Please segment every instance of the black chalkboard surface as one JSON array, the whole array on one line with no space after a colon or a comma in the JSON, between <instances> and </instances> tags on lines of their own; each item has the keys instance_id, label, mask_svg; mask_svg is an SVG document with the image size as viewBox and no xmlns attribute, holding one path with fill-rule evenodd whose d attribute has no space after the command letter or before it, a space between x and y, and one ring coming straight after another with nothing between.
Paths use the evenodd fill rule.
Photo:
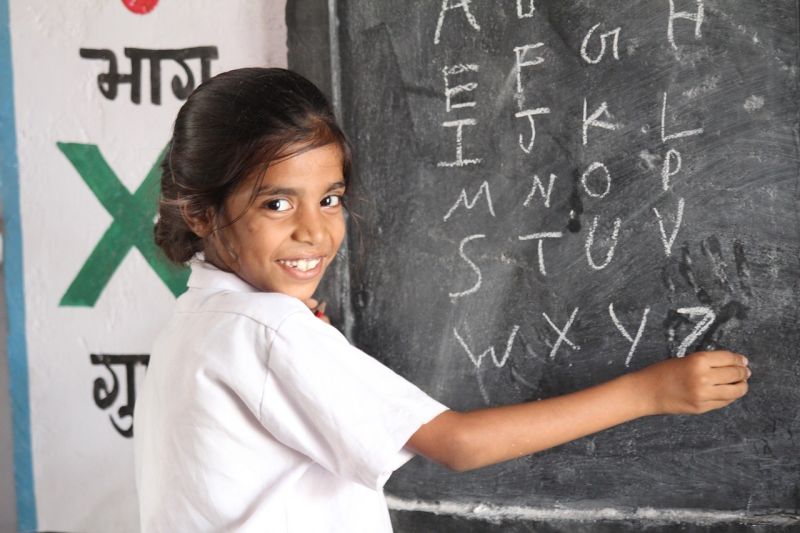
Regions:
<instances>
[{"instance_id":1,"label":"black chalkboard surface","mask_svg":"<svg viewBox=\"0 0 800 533\"><path fill-rule=\"evenodd\" d=\"M338 5L342 118L356 148L356 210L362 219L351 230L350 253L359 253L350 272L354 342L449 406L461 410L540 399L581 389L660 360L718 346L749 355L753 372L750 395L726 409L701 416L647 418L532 456L466 474L452 474L420 458L396 473L385 488L392 507L413 517L394 517L399 531L465 531L464 524L447 526L439 514L463 521L471 513L511 532L508 522L546 510L589 520L611 516L716 521L735 516L783 516L789 524L800 507L800 193L798 146L798 6L794 0L428 1L340 0Z\"/></svg>"}]
</instances>

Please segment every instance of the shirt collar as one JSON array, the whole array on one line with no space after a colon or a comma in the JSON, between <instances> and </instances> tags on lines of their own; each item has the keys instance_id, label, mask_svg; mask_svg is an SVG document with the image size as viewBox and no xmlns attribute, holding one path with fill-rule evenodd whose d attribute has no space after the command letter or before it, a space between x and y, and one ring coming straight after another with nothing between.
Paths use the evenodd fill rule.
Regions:
<instances>
[{"instance_id":1,"label":"shirt collar","mask_svg":"<svg viewBox=\"0 0 800 533\"><path fill-rule=\"evenodd\" d=\"M191 269L191 273L187 283L189 288L204 289L211 289L228 290L236 292L258 292L258 289L249 284L240 278L235 274L223 271L206 261L203 253L198 253L190 260L189 265Z\"/></svg>"}]
</instances>

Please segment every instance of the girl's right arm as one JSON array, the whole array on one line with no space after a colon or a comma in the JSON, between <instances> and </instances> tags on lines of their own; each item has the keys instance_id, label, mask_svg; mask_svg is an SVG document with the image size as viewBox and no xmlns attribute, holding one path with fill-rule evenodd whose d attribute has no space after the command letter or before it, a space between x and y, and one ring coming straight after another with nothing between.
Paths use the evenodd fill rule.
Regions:
<instances>
[{"instance_id":1,"label":"girl's right arm","mask_svg":"<svg viewBox=\"0 0 800 533\"><path fill-rule=\"evenodd\" d=\"M723 351L695 353L684 358L666 360L602 384L574 393L538 401L466 412L446 411L418 429L406 444L409 449L453 470L464 471L482 467L541 451L640 417L663 414L699 414L726 406L746 394L750 373L745 356Z\"/></svg>"}]
</instances>

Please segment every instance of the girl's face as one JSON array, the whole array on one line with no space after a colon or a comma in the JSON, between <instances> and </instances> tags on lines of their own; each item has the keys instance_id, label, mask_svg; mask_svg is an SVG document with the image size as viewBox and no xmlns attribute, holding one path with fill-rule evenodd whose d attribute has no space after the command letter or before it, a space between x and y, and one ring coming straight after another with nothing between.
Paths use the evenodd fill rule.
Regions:
<instances>
[{"instance_id":1,"label":"girl's face","mask_svg":"<svg viewBox=\"0 0 800 533\"><path fill-rule=\"evenodd\" d=\"M207 246L206 256L213 263L222 263L246 282L265 292L279 292L304 300L312 297L326 269L335 257L345 233L342 199L345 189L341 151L338 146L330 144L303 152L270 165L252 203L250 201L258 176L257 172L239 186L225 201L222 224L227 225L233 218L238 220L210 236L211 246Z\"/></svg>"}]
</instances>

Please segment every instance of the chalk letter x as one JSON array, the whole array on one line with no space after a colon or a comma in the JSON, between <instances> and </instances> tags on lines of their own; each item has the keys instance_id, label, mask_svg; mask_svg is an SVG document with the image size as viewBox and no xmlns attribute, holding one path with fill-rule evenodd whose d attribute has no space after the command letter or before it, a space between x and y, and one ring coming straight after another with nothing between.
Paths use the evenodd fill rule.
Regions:
<instances>
[{"instance_id":1,"label":"chalk letter x","mask_svg":"<svg viewBox=\"0 0 800 533\"><path fill-rule=\"evenodd\" d=\"M577 306L573 311L569 319L563 328L564 329L559 329L551 320L546 313L542 313L543 316L548 323L558 334L558 338L552 347L549 355L551 359L554 357L562 342L566 342L573 350L580 350L580 346L578 346L568 339L566 335L574 320L579 309Z\"/></svg>"}]
</instances>

